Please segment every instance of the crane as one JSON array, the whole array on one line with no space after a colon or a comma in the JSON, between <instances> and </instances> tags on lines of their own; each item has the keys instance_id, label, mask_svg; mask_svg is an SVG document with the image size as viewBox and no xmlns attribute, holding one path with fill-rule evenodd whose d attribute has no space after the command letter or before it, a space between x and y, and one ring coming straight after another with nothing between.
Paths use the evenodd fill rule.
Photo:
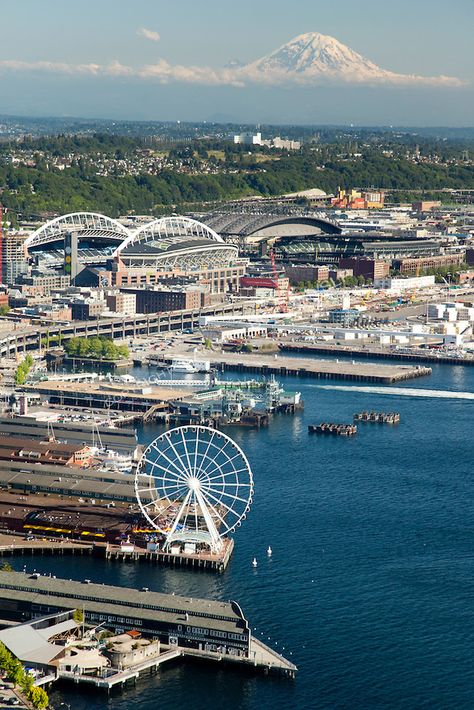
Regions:
<instances>
[{"instance_id":1,"label":"crane","mask_svg":"<svg viewBox=\"0 0 474 710\"><path fill-rule=\"evenodd\" d=\"M273 248L271 248L269 252L272 268L273 276L275 284L276 289L279 312L284 313L288 312L289 288L283 293L280 284L280 280L278 272L276 265L275 256Z\"/></svg>"}]
</instances>

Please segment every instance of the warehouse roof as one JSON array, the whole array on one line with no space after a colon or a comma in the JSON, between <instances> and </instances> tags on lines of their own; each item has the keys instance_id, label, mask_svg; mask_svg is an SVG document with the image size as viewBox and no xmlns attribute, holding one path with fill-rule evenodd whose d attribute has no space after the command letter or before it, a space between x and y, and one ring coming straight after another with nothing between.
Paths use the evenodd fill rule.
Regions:
<instances>
[{"instance_id":1,"label":"warehouse roof","mask_svg":"<svg viewBox=\"0 0 474 710\"><path fill-rule=\"evenodd\" d=\"M33 603L72 609L83 605L88 612L96 612L103 615L122 615L133 619L166 621L172 623L189 623L200 628L214 628L232 632L243 633L246 625L246 621L237 603L192 598L144 590L140 592L136 589L62 579L46 576L40 576L19 572L0 572L0 598L7 599L20 597Z\"/></svg>"},{"instance_id":2,"label":"warehouse roof","mask_svg":"<svg viewBox=\"0 0 474 710\"><path fill-rule=\"evenodd\" d=\"M56 616L52 616L17 625L0 631L0 640L14 656L24 663L29 663L47 665L60 654L64 651L64 647L50 643L49 639L76 629L78 625L68 614L61 614L59 622L47 625L46 618L54 623Z\"/></svg>"}]
</instances>

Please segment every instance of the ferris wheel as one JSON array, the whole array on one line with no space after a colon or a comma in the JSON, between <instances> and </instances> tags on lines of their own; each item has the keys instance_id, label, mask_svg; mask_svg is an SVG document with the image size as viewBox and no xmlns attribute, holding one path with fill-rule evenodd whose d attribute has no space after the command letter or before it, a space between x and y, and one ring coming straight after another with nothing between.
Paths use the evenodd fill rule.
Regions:
<instances>
[{"instance_id":1,"label":"ferris wheel","mask_svg":"<svg viewBox=\"0 0 474 710\"><path fill-rule=\"evenodd\" d=\"M222 539L239 526L250 508L253 492L253 475L248 461L242 450L230 437L216 430L202 426L182 426L166 432L158 437L146 448L138 465L135 477L135 491L141 511L153 528L166 536L165 550L174 542L194 543L206 546L213 552L218 552L222 547Z\"/></svg>"}]
</instances>

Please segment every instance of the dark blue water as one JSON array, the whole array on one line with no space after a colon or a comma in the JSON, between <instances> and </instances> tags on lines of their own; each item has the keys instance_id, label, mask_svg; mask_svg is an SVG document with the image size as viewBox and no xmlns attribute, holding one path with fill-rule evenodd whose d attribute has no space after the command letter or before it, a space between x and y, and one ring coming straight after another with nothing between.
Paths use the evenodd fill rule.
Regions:
<instances>
[{"instance_id":1,"label":"dark blue water","mask_svg":"<svg viewBox=\"0 0 474 710\"><path fill-rule=\"evenodd\" d=\"M136 688L110 697L65 686L51 695L55 705L67 700L74 710L184 708L203 710L213 707L286 709L399 708L472 708L474 693L472 646L474 626L473 583L473 428L474 400L384 395L380 393L323 389L316 382L287 379L284 386L302 390L306 405L303 415L275 417L267 431L233 430L229 432L246 452L255 472L255 501L247 519L235 535L236 547L230 566L223 575L90 560L22 558L21 562L62 576L100 580L110 583L221 599L238 599L258 636L292 659L300 668L295 681L245 674L215 666L179 664L162 668L158 676L140 681ZM402 414L399 427L364 425L353 439L307 436L307 424L324 420L350 421L354 412L364 409L397 410ZM406 388L474 392L474 369L439 365L430 377L407 383ZM155 432L149 428L142 435L148 440ZM255 555L260 563L255 570L250 563ZM273 547L273 558L265 556L268 545Z\"/></svg>"}]
</instances>

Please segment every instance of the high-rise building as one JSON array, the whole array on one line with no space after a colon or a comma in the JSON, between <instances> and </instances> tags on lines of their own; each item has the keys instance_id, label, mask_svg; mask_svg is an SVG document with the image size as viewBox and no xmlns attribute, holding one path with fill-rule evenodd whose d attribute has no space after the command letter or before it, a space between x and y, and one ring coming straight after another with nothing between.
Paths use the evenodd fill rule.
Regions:
<instances>
[{"instance_id":1,"label":"high-rise building","mask_svg":"<svg viewBox=\"0 0 474 710\"><path fill-rule=\"evenodd\" d=\"M28 235L17 233L10 233L3 227L1 238L0 252L1 268L1 282L12 286L20 275L28 273L28 259L26 254L25 243Z\"/></svg>"}]
</instances>

